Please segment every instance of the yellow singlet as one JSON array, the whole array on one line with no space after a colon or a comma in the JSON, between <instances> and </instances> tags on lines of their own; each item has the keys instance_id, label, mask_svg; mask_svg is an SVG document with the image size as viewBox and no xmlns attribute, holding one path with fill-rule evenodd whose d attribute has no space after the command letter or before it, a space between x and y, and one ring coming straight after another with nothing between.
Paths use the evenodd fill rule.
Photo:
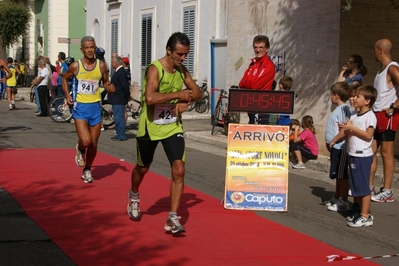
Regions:
<instances>
[{"instance_id":1,"label":"yellow singlet","mask_svg":"<svg viewBox=\"0 0 399 266\"><path fill-rule=\"evenodd\" d=\"M78 72L75 78L76 78L73 90L76 94L76 102L81 103L92 103L101 101L100 91L99 87L99 83L102 77L102 73L100 67L100 60L96 59L95 67L91 70L86 70L81 60L78 60Z\"/></svg>"}]
</instances>

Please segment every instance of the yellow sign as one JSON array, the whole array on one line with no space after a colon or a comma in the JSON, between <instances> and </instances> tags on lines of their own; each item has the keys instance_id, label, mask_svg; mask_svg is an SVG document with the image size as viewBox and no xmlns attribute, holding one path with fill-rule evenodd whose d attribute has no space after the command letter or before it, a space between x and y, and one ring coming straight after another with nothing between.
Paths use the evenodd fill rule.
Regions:
<instances>
[{"instance_id":1,"label":"yellow sign","mask_svg":"<svg viewBox=\"0 0 399 266\"><path fill-rule=\"evenodd\" d=\"M228 137L228 148L226 166L225 199L224 204L225 209L250 210L287 211L288 187L289 138L289 126L259 125L229 124Z\"/></svg>"}]
</instances>

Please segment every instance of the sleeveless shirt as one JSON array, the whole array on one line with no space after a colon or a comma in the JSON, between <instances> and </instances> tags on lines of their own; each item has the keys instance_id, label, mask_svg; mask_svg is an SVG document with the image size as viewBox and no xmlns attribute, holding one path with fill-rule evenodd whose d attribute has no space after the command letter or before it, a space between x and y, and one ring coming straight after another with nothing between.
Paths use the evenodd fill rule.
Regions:
<instances>
[{"instance_id":1,"label":"sleeveless shirt","mask_svg":"<svg viewBox=\"0 0 399 266\"><path fill-rule=\"evenodd\" d=\"M13 87L17 85L16 75L16 71L13 65L8 65L8 69L9 67L11 74L12 72L12 77L8 79L6 83L8 87Z\"/></svg>"},{"instance_id":2,"label":"sleeveless shirt","mask_svg":"<svg viewBox=\"0 0 399 266\"><path fill-rule=\"evenodd\" d=\"M154 124L154 115L155 105L147 106L145 99L145 93L147 81L145 77L143 84L143 90L142 94L141 99L142 110L139 119L139 123L138 128L137 137L141 137L145 135L147 130L149 136L151 140L161 140L169 137L175 134L179 133L183 133L181 118L180 113L176 122L169 124ZM158 69L159 84L158 91L161 93L168 93L177 92L181 91L184 83L184 75L179 67L176 72L172 74L165 71L158 59L157 60L148 66L145 72L147 74L148 69L150 66L154 66ZM179 101L176 99L169 102L169 104L175 104Z\"/></svg>"},{"instance_id":3,"label":"sleeveless shirt","mask_svg":"<svg viewBox=\"0 0 399 266\"><path fill-rule=\"evenodd\" d=\"M391 61L385 68L382 72L378 72L375 78L374 82L374 86L377 90L377 97L372 109L375 112L382 111L382 109L384 109L389 108L392 103L396 101L397 98L396 93L397 89L399 88L399 84L394 85L394 87L389 87L386 78L388 71L389 67L392 65L399 66L397 62Z\"/></svg>"},{"instance_id":4,"label":"sleeveless shirt","mask_svg":"<svg viewBox=\"0 0 399 266\"><path fill-rule=\"evenodd\" d=\"M73 80L73 85L72 89L74 94L74 98L76 102L81 103L92 103L99 102L101 99L99 85L99 83L102 77L102 74L100 66L100 60L96 59L95 67L91 70L86 70L83 64L81 58L78 62L78 70L77 74Z\"/></svg>"}]
</instances>

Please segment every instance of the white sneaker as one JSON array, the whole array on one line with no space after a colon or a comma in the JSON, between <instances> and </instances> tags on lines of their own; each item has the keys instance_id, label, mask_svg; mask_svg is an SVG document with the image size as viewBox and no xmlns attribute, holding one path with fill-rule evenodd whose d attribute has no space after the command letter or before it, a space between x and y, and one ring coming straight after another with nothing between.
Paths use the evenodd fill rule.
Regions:
<instances>
[{"instance_id":1,"label":"white sneaker","mask_svg":"<svg viewBox=\"0 0 399 266\"><path fill-rule=\"evenodd\" d=\"M84 160L82 152L79 149L79 144L76 144L76 148L75 163L80 167L84 167L85 163L85 160Z\"/></svg>"},{"instance_id":2,"label":"white sneaker","mask_svg":"<svg viewBox=\"0 0 399 266\"><path fill-rule=\"evenodd\" d=\"M330 200L324 201L324 204L328 207L329 207L335 204L339 199L334 197L333 196Z\"/></svg>"},{"instance_id":3,"label":"white sneaker","mask_svg":"<svg viewBox=\"0 0 399 266\"><path fill-rule=\"evenodd\" d=\"M342 200L338 200L335 204L332 205L327 207L328 210L333 211L345 211L349 209L349 206L347 201Z\"/></svg>"},{"instance_id":4,"label":"white sneaker","mask_svg":"<svg viewBox=\"0 0 399 266\"><path fill-rule=\"evenodd\" d=\"M386 190L385 188L381 188L380 191L371 196L371 200L375 202L394 202L394 199L392 190Z\"/></svg>"},{"instance_id":5,"label":"white sneaker","mask_svg":"<svg viewBox=\"0 0 399 266\"><path fill-rule=\"evenodd\" d=\"M358 214L358 215L354 217L352 221L348 221L347 224L347 225L351 227L355 227L372 226L373 224L373 216L371 215L370 214L368 218L363 217L362 215Z\"/></svg>"},{"instance_id":6,"label":"white sneaker","mask_svg":"<svg viewBox=\"0 0 399 266\"><path fill-rule=\"evenodd\" d=\"M94 179L93 178L90 170L85 170L83 173L82 178L85 184L86 183L90 183L94 182Z\"/></svg>"},{"instance_id":7,"label":"white sneaker","mask_svg":"<svg viewBox=\"0 0 399 266\"><path fill-rule=\"evenodd\" d=\"M348 196L352 197L352 192L350 188L349 188L348 192Z\"/></svg>"},{"instance_id":8,"label":"white sneaker","mask_svg":"<svg viewBox=\"0 0 399 266\"><path fill-rule=\"evenodd\" d=\"M127 206L127 211L129 215L132 219L139 220L141 217L140 205L139 207L140 200L139 197L136 197L131 194L131 190L129 190L128 194L129 202Z\"/></svg>"},{"instance_id":9,"label":"white sneaker","mask_svg":"<svg viewBox=\"0 0 399 266\"><path fill-rule=\"evenodd\" d=\"M298 169L305 169L305 167L304 163L298 163L300 162L296 163L298 164L292 165L293 168Z\"/></svg>"}]
</instances>

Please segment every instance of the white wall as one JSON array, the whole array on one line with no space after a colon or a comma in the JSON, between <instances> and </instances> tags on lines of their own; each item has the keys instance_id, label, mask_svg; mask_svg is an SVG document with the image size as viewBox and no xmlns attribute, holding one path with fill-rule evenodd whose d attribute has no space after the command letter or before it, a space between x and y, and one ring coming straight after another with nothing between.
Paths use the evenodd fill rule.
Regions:
<instances>
[{"instance_id":1,"label":"white wall","mask_svg":"<svg viewBox=\"0 0 399 266\"><path fill-rule=\"evenodd\" d=\"M172 33L178 31L182 31L182 11L184 6L197 5L197 11L196 42L195 51L196 53L195 72L192 76L200 81L205 78L210 79L210 41L212 37L224 35L225 23L225 15L220 16L216 26L216 12L224 7L225 0L166 0L162 1L156 0L135 1L119 0L119 3L110 5L105 1L91 0L87 0L87 25L86 23L87 34L92 35L97 32L101 32L101 36L94 36L97 42L97 46L103 47L106 51L106 59L108 62L111 58L110 52L111 22L112 17L119 17L119 54L129 57L131 65L132 79L132 83L136 82L140 84L141 76L141 15L147 13L153 13L153 42L152 61L165 56L165 48L167 40ZM94 30L99 25L100 30ZM218 4L220 8L216 8Z\"/></svg>"},{"instance_id":2,"label":"white wall","mask_svg":"<svg viewBox=\"0 0 399 266\"><path fill-rule=\"evenodd\" d=\"M68 54L68 43L58 43L58 38L69 38L68 25L68 14L69 0L50 0L48 6L48 23L49 21L48 30L48 35L44 37L48 44L48 52L47 56L49 57L52 64L55 65L55 62L58 58L58 53L62 51Z\"/></svg>"}]
</instances>

